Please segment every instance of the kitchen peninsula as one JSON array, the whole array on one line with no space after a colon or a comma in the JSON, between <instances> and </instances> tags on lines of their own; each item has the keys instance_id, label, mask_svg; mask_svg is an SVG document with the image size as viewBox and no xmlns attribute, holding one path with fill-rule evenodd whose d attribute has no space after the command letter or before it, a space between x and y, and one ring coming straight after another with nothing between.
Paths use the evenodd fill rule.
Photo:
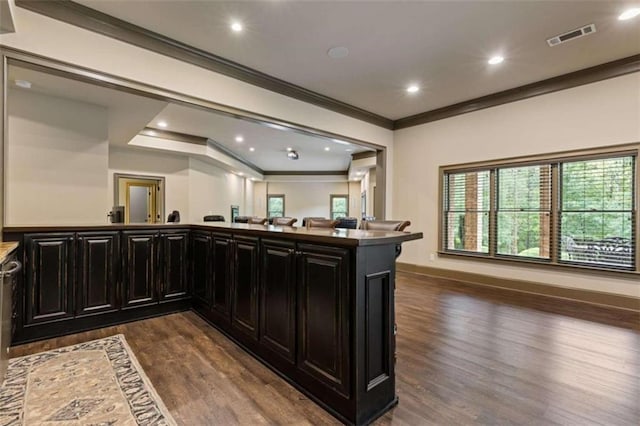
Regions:
<instances>
[{"instance_id":1,"label":"kitchen peninsula","mask_svg":"<svg viewBox=\"0 0 640 426\"><path fill-rule=\"evenodd\" d=\"M395 359L394 292L396 258L403 242L422 238L422 233L333 229L311 229L240 224L206 223L195 224L4 227L4 241L20 241L19 256L25 266L19 286L14 343L22 343L182 310L192 309L249 352L341 420L350 424L366 424L396 404L394 363Z\"/></svg>"}]
</instances>

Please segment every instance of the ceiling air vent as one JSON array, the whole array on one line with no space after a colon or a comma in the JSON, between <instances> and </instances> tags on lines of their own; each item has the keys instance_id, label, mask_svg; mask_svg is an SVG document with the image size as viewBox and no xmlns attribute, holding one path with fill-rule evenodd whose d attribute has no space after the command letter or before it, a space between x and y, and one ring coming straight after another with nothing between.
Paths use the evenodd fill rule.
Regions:
<instances>
[{"instance_id":1,"label":"ceiling air vent","mask_svg":"<svg viewBox=\"0 0 640 426\"><path fill-rule=\"evenodd\" d=\"M553 37L547 40L550 47L552 47L565 42L587 35L591 34L596 32L596 28L594 24L590 24L583 27L576 29L570 31Z\"/></svg>"}]
</instances>

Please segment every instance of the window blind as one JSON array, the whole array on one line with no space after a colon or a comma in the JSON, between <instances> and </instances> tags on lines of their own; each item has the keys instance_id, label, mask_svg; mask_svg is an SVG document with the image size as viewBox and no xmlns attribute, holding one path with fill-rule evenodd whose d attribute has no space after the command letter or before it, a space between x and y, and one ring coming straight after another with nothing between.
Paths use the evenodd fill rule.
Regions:
<instances>
[{"instance_id":1,"label":"window blind","mask_svg":"<svg viewBox=\"0 0 640 426\"><path fill-rule=\"evenodd\" d=\"M551 207L551 164L533 166L504 168L497 169L497 175L496 182L497 186L496 227L496 254L503 255L550 259Z\"/></svg>"},{"instance_id":2,"label":"window blind","mask_svg":"<svg viewBox=\"0 0 640 426\"><path fill-rule=\"evenodd\" d=\"M593 265L627 269L633 269L635 264L635 193L635 155L622 157L597 159L584 161L567 162L561 163L560 229L559 249L561 262Z\"/></svg>"},{"instance_id":3,"label":"window blind","mask_svg":"<svg viewBox=\"0 0 640 426\"><path fill-rule=\"evenodd\" d=\"M489 237L490 183L490 174L489 170L460 173L445 174L444 185L445 202L444 221L444 247L448 250L457 250L481 253L488 253Z\"/></svg>"}]
</instances>

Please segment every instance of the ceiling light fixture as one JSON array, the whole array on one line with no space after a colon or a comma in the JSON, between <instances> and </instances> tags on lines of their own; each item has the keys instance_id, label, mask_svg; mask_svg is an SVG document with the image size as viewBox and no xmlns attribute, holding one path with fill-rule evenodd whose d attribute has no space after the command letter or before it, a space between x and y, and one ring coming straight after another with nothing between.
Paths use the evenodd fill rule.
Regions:
<instances>
[{"instance_id":1,"label":"ceiling light fixture","mask_svg":"<svg viewBox=\"0 0 640 426\"><path fill-rule=\"evenodd\" d=\"M324 150L326 151L330 151L330 147L325 147Z\"/></svg>"},{"instance_id":2,"label":"ceiling light fixture","mask_svg":"<svg viewBox=\"0 0 640 426\"><path fill-rule=\"evenodd\" d=\"M635 7L637 8L632 8L628 9L618 16L618 20L625 21L623 20L628 20L636 17L640 15L640 7Z\"/></svg>"},{"instance_id":3,"label":"ceiling light fixture","mask_svg":"<svg viewBox=\"0 0 640 426\"><path fill-rule=\"evenodd\" d=\"M299 158L299 157L298 153L294 150L289 150L287 154L287 157L292 160L298 160Z\"/></svg>"},{"instance_id":4,"label":"ceiling light fixture","mask_svg":"<svg viewBox=\"0 0 640 426\"><path fill-rule=\"evenodd\" d=\"M504 61L504 57L499 55L491 57L488 61L488 63L492 65L496 65L501 63Z\"/></svg>"},{"instance_id":5,"label":"ceiling light fixture","mask_svg":"<svg viewBox=\"0 0 640 426\"><path fill-rule=\"evenodd\" d=\"M344 150L347 152L352 152L355 150L353 149L349 148Z\"/></svg>"},{"instance_id":6,"label":"ceiling light fixture","mask_svg":"<svg viewBox=\"0 0 640 426\"><path fill-rule=\"evenodd\" d=\"M334 59L340 59L345 57L348 56L349 52L348 48L343 46L338 46L336 47L330 48L327 52L328 56Z\"/></svg>"},{"instance_id":7,"label":"ceiling light fixture","mask_svg":"<svg viewBox=\"0 0 640 426\"><path fill-rule=\"evenodd\" d=\"M168 123L165 121L161 121L157 122L157 125L162 128L164 128L168 127Z\"/></svg>"},{"instance_id":8,"label":"ceiling light fixture","mask_svg":"<svg viewBox=\"0 0 640 426\"><path fill-rule=\"evenodd\" d=\"M250 147L249 150L250 152L254 152L255 150L255 148L254 147Z\"/></svg>"},{"instance_id":9,"label":"ceiling light fixture","mask_svg":"<svg viewBox=\"0 0 640 426\"><path fill-rule=\"evenodd\" d=\"M243 136L241 135L239 135L235 137L235 141L239 143L243 142L244 140Z\"/></svg>"},{"instance_id":10,"label":"ceiling light fixture","mask_svg":"<svg viewBox=\"0 0 640 426\"><path fill-rule=\"evenodd\" d=\"M409 93L415 93L419 91L420 89L420 87L419 86L414 84L407 87L406 91Z\"/></svg>"},{"instance_id":11,"label":"ceiling light fixture","mask_svg":"<svg viewBox=\"0 0 640 426\"><path fill-rule=\"evenodd\" d=\"M32 85L32 83L31 82L26 80L18 79L19 80L15 80L15 85L22 88L30 89Z\"/></svg>"},{"instance_id":12,"label":"ceiling light fixture","mask_svg":"<svg viewBox=\"0 0 640 426\"><path fill-rule=\"evenodd\" d=\"M232 31L238 33L243 31L243 26L240 22L234 21L236 22L232 22L231 27Z\"/></svg>"},{"instance_id":13,"label":"ceiling light fixture","mask_svg":"<svg viewBox=\"0 0 640 426\"><path fill-rule=\"evenodd\" d=\"M290 147L288 147L286 148L288 152L291 152L293 149Z\"/></svg>"},{"instance_id":14,"label":"ceiling light fixture","mask_svg":"<svg viewBox=\"0 0 640 426\"><path fill-rule=\"evenodd\" d=\"M238 172L236 173L240 176L243 176L245 174L242 172Z\"/></svg>"}]
</instances>

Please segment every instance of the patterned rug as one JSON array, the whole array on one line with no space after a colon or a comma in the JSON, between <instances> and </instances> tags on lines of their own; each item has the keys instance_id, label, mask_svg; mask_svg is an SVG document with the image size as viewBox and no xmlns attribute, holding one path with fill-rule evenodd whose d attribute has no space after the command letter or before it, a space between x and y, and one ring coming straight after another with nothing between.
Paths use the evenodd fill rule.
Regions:
<instances>
[{"instance_id":1,"label":"patterned rug","mask_svg":"<svg viewBox=\"0 0 640 426\"><path fill-rule=\"evenodd\" d=\"M126 425L171 426L176 424L143 371L122 334L106 338L18 358L11 359L5 382L0 389L0 425L48 425L52 426L71 425Z\"/></svg>"}]
</instances>

